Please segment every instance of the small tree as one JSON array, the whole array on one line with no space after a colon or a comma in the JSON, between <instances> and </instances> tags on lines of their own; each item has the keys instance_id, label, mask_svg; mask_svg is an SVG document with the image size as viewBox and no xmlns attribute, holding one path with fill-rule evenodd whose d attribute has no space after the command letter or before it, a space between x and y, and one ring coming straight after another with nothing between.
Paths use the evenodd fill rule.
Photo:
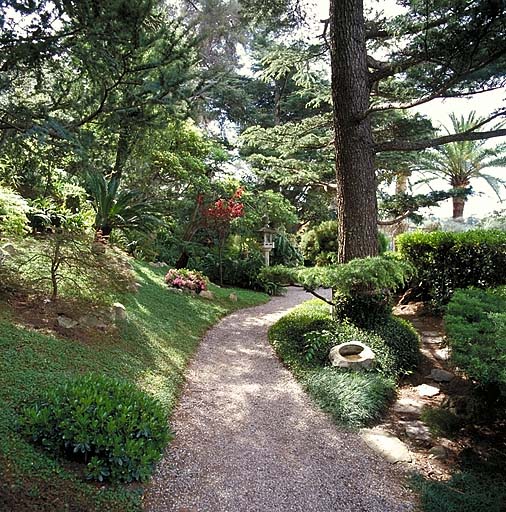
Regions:
<instances>
[{"instance_id":1,"label":"small tree","mask_svg":"<svg viewBox=\"0 0 506 512\"><path fill-rule=\"evenodd\" d=\"M243 188L240 186L228 200L220 198L207 208L203 206L203 198L199 195L199 200L205 225L208 228L216 234L218 244L219 269L220 285L223 285L223 255L225 244L229 234L232 221L244 215L244 205L240 200L243 194Z\"/></svg>"}]
</instances>

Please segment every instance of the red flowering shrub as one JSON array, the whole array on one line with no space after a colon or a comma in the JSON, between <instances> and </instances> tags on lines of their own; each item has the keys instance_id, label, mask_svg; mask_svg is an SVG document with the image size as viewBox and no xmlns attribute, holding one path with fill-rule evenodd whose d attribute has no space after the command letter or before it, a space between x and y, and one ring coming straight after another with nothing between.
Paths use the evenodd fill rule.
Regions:
<instances>
[{"instance_id":1,"label":"red flowering shrub","mask_svg":"<svg viewBox=\"0 0 506 512\"><path fill-rule=\"evenodd\" d=\"M207 279L201 272L185 269L170 269L165 276L165 281L169 287L185 290L189 290L198 293L207 289Z\"/></svg>"}]
</instances>

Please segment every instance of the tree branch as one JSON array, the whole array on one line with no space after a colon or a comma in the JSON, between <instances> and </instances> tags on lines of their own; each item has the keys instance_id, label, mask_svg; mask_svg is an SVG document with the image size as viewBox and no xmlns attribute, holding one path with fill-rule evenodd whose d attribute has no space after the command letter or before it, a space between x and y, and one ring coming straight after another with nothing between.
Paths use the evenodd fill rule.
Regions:
<instances>
[{"instance_id":1,"label":"tree branch","mask_svg":"<svg viewBox=\"0 0 506 512\"><path fill-rule=\"evenodd\" d=\"M458 133L424 140L414 141L393 140L375 144L375 153L390 151L417 151L432 147L436 147L442 145L454 142L476 140L480 140L498 137L506 137L506 129L498 129L489 131L479 132L474 131Z\"/></svg>"}]
</instances>

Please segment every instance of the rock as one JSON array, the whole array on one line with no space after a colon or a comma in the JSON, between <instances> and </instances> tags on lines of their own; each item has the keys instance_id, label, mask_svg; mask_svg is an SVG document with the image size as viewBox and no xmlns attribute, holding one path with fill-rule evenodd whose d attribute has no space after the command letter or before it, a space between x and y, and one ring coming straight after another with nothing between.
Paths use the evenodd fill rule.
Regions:
<instances>
[{"instance_id":1,"label":"rock","mask_svg":"<svg viewBox=\"0 0 506 512\"><path fill-rule=\"evenodd\" d=\"M446 361L449 359L450 355L450 351L448 347L445 348L434 350L434 357L439 360L442 361Z\"/></svg>"},{"instance_id":2,"label":"rock","mask_svg":"<svg viewBox=\"0 0 506 512\"><path fill-rule=\"evenodd\" d=\"M158 268L158 263L156 262L151 262L153 261L149 262L149 266L153 268Z\"/></svg>"},{"instance_id":3,"label":"rock","mask_svg":"<svg viewBox=\"0 0 506 512\"><path fill-rule=\"evenodd\" d=\"M382 456L388 461L392 463L405 462L411 462L412 458L411 454L406 444L402 442L399 438L388 432L378 428L373 429L361 429L360 434L366 444L374 451Z\"/></svg>"},{"instance_id":4,"label":"rock","mask_svg":"<svg viewBox=\"0 0 506 512\"><path fill-rule=\"evenodd\" d=\"M79 324L83 325L85 327L91 328L104 329L107 327L101 318L93 314L86 314L79 318Z\"/></svg>"},{"instance_id":5,"label":"rock","mask_svg":"<svg viewBox=\"0 0 506 512\"><path fill-rule=\"evenodd\" d=\"M430 344L441 344L443 343L443 339L442 336L426 336L425 333L422 337L422 338L423 343Z\"/></svg>"},{"instance_id":6,"label":"rock","mask_svg":"<svg viewBox=\"0 0 506 512\"><path fill-rule=\"evenodd\" d=\"M17 250L16 249L12 243L6 243L6 244L2 246L2 251L10 256L13 256L17 254Z\"/></svg>"},{"instance_id":7,"label":"rock","mask_svg":"<svg viewBox=\"0 0 506 512\"><path fill-rule=\"evenodd\" d=\"M329 358L333 366L341 368L369 368L375 363L375 355L369 347L358 341L351 341L333 347L330 351Z\"/></svg>"},{"instance_id":8,"label":"rock","mask_svg":"<svg viewBox=\"0 0 506 512\"><path fill-rule=\"evenodd\" d=\"M124 305L118 302L117 302L112 305L112 316L113 322L123 321L127 319L127 314L126 309Z\"/></svg>"},{"instance_id":9,"label":"rock","mask_svg":"<svg viewBox=\"0 0 506 512\"><path fill-rule=\"evenodd\" d=\"M421 421L416 420L416 421L405 422L404 425L406 434L408 437L417 441L427 442L431 440L431 436L429 428Z\"/></svg>"},{"instance_id":10,"label":"rock","mask_svg":"<svg viewBox=\"0 0 506 512\"><path fill-rule=\"evenodd\" d=\"M432 397L437 395L440 391L440 389L434 386L432 386L425 384L421 384L415 388L418 392L419 396L424 397Z\"/></svg>"},{"instance_id":11,"label":"rock","mask_svg":"<svg viewBox=\"0 0 506 512\"><path fill-rule=\"evenodd\" d=\"M416 414L416 415L420 414L424 404L412 399L406 398L401 398L396 401L393 406L393 410L398 413L403 414Z\"/></svg>"},{"instance_id":12,"label":"rock","mask_svg":"<svg viewBox=\"0 0 506 512\"><path fill-rule=\"evenodd\" d=\"M452 373L442 369L434 368L431 372L429 376L432 380L439 382L447 382L451 381L454 377Z\"/></svg>"},{"instance_id":13,"label":"rock","mask_svg":"<svg viewBox=\"0 0 506 512\"><path fill-rule=\"evenodd\" d=\"M76 327L78 324L78 322L64 315L60 314L59 313L57 321L59 326L64 328L66 329L70 329Z\"/></svg>"},{"instance_id":14,"label":"rock","mask_svg":"<svg viewBox=\"0 0 506 512\"><path fill-rule=\"evenodd\" d=\"M231 293L229 296L229 300L231 300L233 302L237 302L238 300L238 298L236 294L235 293Z\"/></svg>"},{"instance_id":15,"label":"rock","mask_svg":"<svg viewBox=\"0 0 506 512\"><path fill-rule=\"evenodd\" d=\"M142 286L141 284L137 282L133 282L129 287L129 291L133 293L137 293L141 287Z\"/></svg>"},{"instance_id":16,"label":"rock","mask_svg":"<svg viewBox=\"0 0 506 512\"><path fill-rule=\"evenodd\" d=\"M431 458L438 459L446 459L447 457L447 453L446 449L442 446L433 446L429 451L430 456L431 454Z\"/></svg>"},{"instance_id":17,"label":"rock","mask_svg":"<svg viewBox=\"0 0 506 512\"><path fill-rule=\"evenodd\" d=\"M213 300L215 297L214 293L212 291L208 290L202 290L199 295L201 297L209 300Z\"/></svg>"}]
</instances>

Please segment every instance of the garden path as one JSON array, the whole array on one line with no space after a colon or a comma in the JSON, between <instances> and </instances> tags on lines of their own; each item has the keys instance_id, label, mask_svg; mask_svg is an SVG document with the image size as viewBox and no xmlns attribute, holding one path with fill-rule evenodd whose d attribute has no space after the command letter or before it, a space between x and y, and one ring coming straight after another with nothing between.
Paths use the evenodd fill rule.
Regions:
<instances>
[{"instance_id":1,"label":"garden path","mask_svg":"<svg viewBox=\"0 0 506 512\"><path fill-rule=\"evenodd\" d=\"M279 362L267 340L267 329L291 308L312 297L301 290L291 288L285 296L274 298L267 304L235 312L224 319L206 334L188 370L186 385L172 419L175 438L155 472L152 483L144 498L145 510L155 512L173 511L184 512L280 512L289 511L392 512L413 510L413 496L402 486L403 476L401 470L377 456L364 443L358 434L337 428L328 416L316 407L287 370Z\"/></svg>"}]
</instances>

